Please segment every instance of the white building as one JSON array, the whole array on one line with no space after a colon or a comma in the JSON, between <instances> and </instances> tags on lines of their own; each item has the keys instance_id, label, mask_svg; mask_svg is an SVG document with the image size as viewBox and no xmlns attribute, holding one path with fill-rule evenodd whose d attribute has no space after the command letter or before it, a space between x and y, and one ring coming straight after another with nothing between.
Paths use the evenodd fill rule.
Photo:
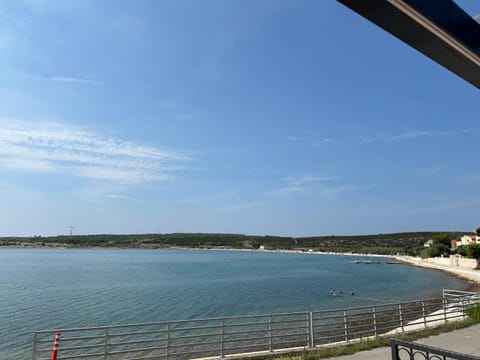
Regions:
<instances>
[{"instance_id":1,"label":"white building","mask_svg":"<svg viewBox=\"0 0 480 360\"><path fill-rule=\"evenodd\" d=\"M465 235L461 237L460 242L461 244L459 245L473 245L478 243L479 241L480 243L480 237L479 237L475 235Z\"/></svg>"},{"instance_id":2,"label":"white building","mask_svg":"<svg viewBox=\"0 0 480 360\"><path fill-rule=\"evenodd\" d=\"M424 247L425 247L427 248L432 246L433 244L433 240L429 239L431 240L429 240L424 243Z\"/></svg>"}]
</instances>

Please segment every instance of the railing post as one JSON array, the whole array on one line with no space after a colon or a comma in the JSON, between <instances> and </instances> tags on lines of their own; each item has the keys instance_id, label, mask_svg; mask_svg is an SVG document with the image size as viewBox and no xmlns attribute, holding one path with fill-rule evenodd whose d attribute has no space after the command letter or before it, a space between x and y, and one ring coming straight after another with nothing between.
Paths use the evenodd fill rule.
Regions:
<instances>
[{"instance_id":1,"label":"railing post","mask_svg":"<svg viewBox=\"0 0 480 360\"><path fill-rule=\"evenodd\" d=\"M271 352L273 351L272 336L272 317L270 313L268 316L268 330L269 344L268 342L269 347L269 351Z\"/></svg>"},{"instance_id":2,"label":"railing post","mask_svg":"<svg viewBox=\"0 0 480 360\"><path fill-rule=\"evenodd\" d=\"M107 350L108 344L108 336L109 332L108 334L109 329L107 328L105 329L104 342L104 360L106 360L108 352L108 348Z\"/></svg>"},{"instance_id":3,"label":"railing post","mask_svg":"<svg viewBox=\"0 0 480 360\"><path fill-rule=\"evenodd\" d=\"M224 320L222 317L221 322L221 358L224 358Z\"/></svg>"},{"instance_id":4,"label":"railing post","mask_svg":"<svg viewBox=\"0 0 480 360\"><path fill-rule=\"evenodd\" d=\"M309 346L310 348L314 348L315 347L314 332L313 316L313 312L309 312L308 315L309 336Z\"/></svg>"},{"instance_id":5,"label":"railing post","mask_svg":"<svg viewBox=\"0 0 480 360\"><path fill-rule=\"evenodd\" d=\"M395 343L393 339L391 341L391 356L392 360L399 360L398 353L398 344Z\"/></svg>"},{"instance_id":6,"label":"railing post","mask_svg":"<svg viewBox=\"0 0 480 360\"><path fill-rule=\"evenodd\" d=\"M399 306L399 319L400 325L402 332L404 331L403 316L402 311L402 307L400 303Z\"/></svg>"},{"instance_id":7,"label":"railing post","mask_svg":"<svg viewBox=\"0 0 480 360\"><path fill-rule=\"evenodd\" d=\"M347 312L345 311L343 312L344 320L344 328L345 342L348 343L348 329L347 316Z\"/></svg>"},{"instance_id":8,"label":"railing post","mask_svg":"<svg viewBox=\"0 0 480 360\"><path fill-rule=\"evenodd\" d=\"M35 331L33 334L33 347L32 360L35 360L36 359L36 355L37 339L37 334Z\"/></svg>"},{"instance_id":9,"label":"railing post","mask_svg":"<svg viewBox=\"0 0 480 360\"><path fill-rule=\"evenodd\" d=\"M57 360L59 344L60 340L61 333L60 332L56 332L55 334L55 338L54 342L53 347L51 358L51 360Z\"/></svg>"},{"instance_id":10,"label":"railing post","mask_svg":"<svg viewBox=\"0 0 480 360\"><path fill-rule=\"evenodd\" d=\"M376 338L378 334L377 333L377 326L376 315L376 311L375 306L372 306L373 318L374 334L374 335Z\"/></svg>"},{"instance_id":11,"label":"railing post","mask_svg":"<svg viewBox=\"0 0 480 360\"><path fill-rule=\"evenodd\" d=\"M167 360L169 360L170 356L170 343L171 333L170 335L171 329L170 322L167 322L166 347L166 356Z\"/></svg>"},{"instance_id":12,"label":"railing post","mask_svg":"<svg viewBox=\"0 0 480 360\"><path fill-rule=\"evenodd\" d=\"M462 295L461 300L462 312L463 320L465 320L465 309L464 298Z\"/></svg>"},{"instance_id":13,"label":"railing post","mask_svg":"<svg viewBox=\"0 0 480 360\"><path fill-rule=\"evenodd\" d=\"M443 308L444 312L444 320L446 324L447 322L447 298L443 298L442 301Z\"/></svg>"},{"instance_id":14,"label":"railing post","mask_svg":"<svg viewBox=\"0 0 480 360\"><path fill-rule=\"evenodd\" d=\"M424 301L421 302L422 306L422 314L424 323L424 327L427 328L426 315L425 309L425 305Z\"/></svg>"}]
</instances>

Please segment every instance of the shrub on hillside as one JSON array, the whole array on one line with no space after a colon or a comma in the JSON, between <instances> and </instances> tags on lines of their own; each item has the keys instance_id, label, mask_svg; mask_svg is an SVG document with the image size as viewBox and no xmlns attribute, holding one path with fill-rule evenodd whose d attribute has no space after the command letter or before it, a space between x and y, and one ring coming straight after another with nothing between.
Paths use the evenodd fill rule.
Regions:
<instances>
[{"instance_id":1,"label":"shrub on hillside","mask_svg":"<svg viewBox=\"0 0 480 360\"><path fill-rule=\"evenodd\" d=\"M466 254L468 258L479 259L480 257L480 245L476 244L474 245L472 245L466 246Z\"/></svg>"}]
</instances>

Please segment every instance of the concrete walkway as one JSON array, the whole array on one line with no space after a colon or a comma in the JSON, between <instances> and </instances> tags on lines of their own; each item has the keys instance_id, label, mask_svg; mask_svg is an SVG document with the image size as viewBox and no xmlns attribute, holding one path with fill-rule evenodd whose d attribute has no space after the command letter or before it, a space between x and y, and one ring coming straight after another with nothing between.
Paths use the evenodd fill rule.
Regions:
<instances>
[{"instance_id":1,"label":"concrete walkway","mask_svg":"<svg viewBox=\"0 0 480 360\"><path fill-rule=\"evenodd\" d=\"M439 348L471 355L480 356L480 323L469 327L418 340L414 342L436 347ZM337 360L386 360L391 359L391 350L389 346L375 349L356 353L356 354L331 358Z\"/></svg>"}]
</instances>

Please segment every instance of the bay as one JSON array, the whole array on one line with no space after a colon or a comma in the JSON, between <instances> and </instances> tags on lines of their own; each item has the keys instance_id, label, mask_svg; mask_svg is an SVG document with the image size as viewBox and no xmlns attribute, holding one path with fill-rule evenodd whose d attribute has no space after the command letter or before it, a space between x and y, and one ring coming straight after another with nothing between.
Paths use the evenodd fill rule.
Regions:
<instances>
[{"instance_id":1,"label":"bay","mask_svg":"<svg viewBox=\"0 0 480 360\"><path fill-rule=\"evenodd\" d=\"M465 289L467 283L441 272L402 265L390 265L385 258L373 258L374 264L352 264L353 257L349 256L241 251L108 249L0 249L0 359L28 359L31 355L32 332L36 330L212 317L328 309L428 298L441 297L442 288ZM329 293L333 288L339 296L332 297Z\"/></svg>"}]
</instances>

